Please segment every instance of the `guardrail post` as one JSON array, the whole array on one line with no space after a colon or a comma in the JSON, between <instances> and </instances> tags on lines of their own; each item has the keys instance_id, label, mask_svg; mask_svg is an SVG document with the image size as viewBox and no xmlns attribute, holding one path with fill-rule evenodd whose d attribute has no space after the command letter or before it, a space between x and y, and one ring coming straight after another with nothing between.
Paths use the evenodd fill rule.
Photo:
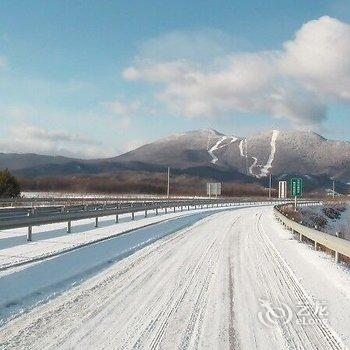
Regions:
<instances>
[{"instance_id":1,"label":"guardrail post","mask_svg":"<svg viewBox=\"0 0 350 350\"><path fill-rule=\"evenodd\" d=\"M339 252L335 251L335 263L337 263L337 265L340 261Z\"/></svg>"},{"instance_id":2,"label":"guardrail post","mask_svg":"<svg viewBox=\"0 0 350 350\"><path fill-rule=\"evenodd\" d=\"M67 233L71 233L71 221L68 221L67 226Z\"/></svg>"},{"instance_id":3,"label":"guardrail post","mask_svg":"<svg viewBox=\"0 0 350 350\"><path fill-rule=\"evenodd\" d=\"M303 236L300 232L299 234L299 242L302 242L303 238Z\"/></svg>"},{"instance_id":4,"label":"guardrail post","mask_svg":"<svg viewBox=\"0 0 350 350\"><path fill-rule=\"evenodd\" d=\"M175 214L176 210L175 205L173 208L173 211Z\"/></svg>"},{"instance_id":5,"label":"guardrail post","mask_svg":"<svg viewBox=\"0 0 350 350\"><path fill-rule=\"evenodd\" d=\"M119 218L118 214L116 214L115 219L115 223L118 223L119 222Z\"/></svg>"},{"instance_id":6,"label":"guardrail post","mask_svg":"<svg viewBox=\"0 0 350 350\"><path fill-rule=\"evenodd\" d=\"M158 208L156 208L156 215L158 215Z\"/></svg>"},{"instance_id":7,"label":"guardrail post","mask_svg":"<svg viewBox=\"0 0 350 350\"><path fill-rule=\"evenodd\" d=\"M145 210L145 218L147 218L147 210Z\"/></svg>"},{"instance_id":8,"label":"guardrail post","mask_svg":"<svg viewBox=\"0 0 350 350\"><path fill-rule=\"evenodd\" d=\"M188 206L188 212L190 210L190 206L188 204L187 208Z\"/></svg>"},{"instance_id":9,"label":"guardrail post","mask_svg":"<svg viewBox=\"0 0 350 350\"><path fill-rule=\"evenodd\" d=\"M183 210L183 206L182 205L180 209L182 213Z\"/></svg>"},{"instance_id":10,"label":"guardrail post","mask_svg":"<svg viewBox=\"0 0 350 350\"><path fill-rule=\"evenodd\" d=\"M165 209L165 214L167 214L167 207L163 208Z\"/></svg>"},{"instance_id":11,"label":"guardrail post","mask_svg":"<svg viewBox=\"0 0 350 350\"><path fill-rule=\"evenodd\" d=\"M318 245L317 241L314 241L314 247L315 251L317 251Z\"/></svg>"},{"instance_id":12,"label":"guardrail post","mask_svg":"<svg viewBox=\"0 0 350 350\"><path fill-rule=\"evenodd\" d=\"M134 212L132 212L131 215L131 219L134 220L135 219Z\"/></svg>"},{"instance_id":13,"label":"guardrail post","mask_svg":"<svg viewBox=\"0 0 350 350\"><path fill-rule=\"evenodd\" d=\"M29 226L28 228L27 237L27 241L32 241L32 226Z\"/></svg>"},{"instance_id":14,"label":"guardrail post","mask_svg":"<svg viewBox=\"0 0 350 350\"><path fill-rule=\"evenodd\" d=\"M96 217L95 220L95 227L98 227L98 217Z\"/></svg>"}]
</instances>

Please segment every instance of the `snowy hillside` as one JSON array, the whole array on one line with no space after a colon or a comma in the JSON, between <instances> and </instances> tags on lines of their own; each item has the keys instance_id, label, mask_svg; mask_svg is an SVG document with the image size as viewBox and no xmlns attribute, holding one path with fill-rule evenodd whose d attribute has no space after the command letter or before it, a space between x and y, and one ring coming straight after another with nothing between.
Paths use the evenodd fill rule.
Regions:
<instances>
[{"instance_id":1,"label":"snowy hillside","mask_svg":"<svg viewBox=\"0 0 350 350\"><path fill-rule=\"evenodd\" d=\"M100 174L112 175L119 171L135 171L162 172L169 166L182 172L200 177L213 177L222 181L230 176L241 181L264 180L270 173L275 177L280 177L286 174L301 175L312 182L317 177L323 177L325 188L329 187L330 178L333 177L344 184L350 183L350 142L328 140L313 132L272 130L241 138L236 135L225 135L213 129L205 129L171 135L116 157L107 159L85 160L43 156L29 154L15 155L0 153L0 168L8 168L15 171L20 177L71 176L94 176Z\"/></svg>"},{"instance_id":2,"label":"snowy hillside","mask_svg":"<svg viewBox=\"0 0 350 350\"><path fill-rule=\"evenodd\" d=\"M319 175L324 174L337 177L346 182L350 181L350 143L341 141L330 141L313 132L272 130L244 138L228 135L224 135L213 130L200 130L170 136L153 143L143 146L135 150L115 158L116 161L141 161L154 164L160 164L183 168L191 166L213 166L224 169L237 170L241 173L259 178L267 177L269 173L275 174L292 173L306 175Z\"/></svg>"}]
</instances>

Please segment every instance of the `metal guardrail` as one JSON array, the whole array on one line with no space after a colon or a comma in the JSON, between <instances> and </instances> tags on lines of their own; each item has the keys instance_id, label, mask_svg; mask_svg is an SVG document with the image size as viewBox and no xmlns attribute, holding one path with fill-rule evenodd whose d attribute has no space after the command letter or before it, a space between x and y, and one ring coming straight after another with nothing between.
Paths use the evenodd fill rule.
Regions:
<instances>
[{"instance_id":1,"label":"metal guardrail","mask_svg":"<svg viewBox=\"0 0 350 350\"><path fill-rule=\"evenodd\" d=\"M0 210L0 230L20 228L28 227L27 238L28 242L32 240L32 227L37 226L65 222L67 222L67 233L71 232L72 221L95 218L95 227L98 227L98 221L100 217L115 216L115 222L118 223L120 214L131 214L131 219L134 220L136 212L144 212L146 218L149 211L154 210L158 215L158 210L164 210L166 214L171 209L174 213L177 208L182 211L186 207L189 211L191 206L193 209L208 207L251 205L274 204L281 203L281 201L265 201L237 202L227 199L192 199L190 200L176 200L151 202L123 203L106 204L104 205L97 204L94 206L73 206L27 208L23 213L23 208L9 209Z\"/></svg>"},{"instance_id":2,"label":"metal guardrail","mask_svg":"<svg viewBox=\"0 0 350 350\"><path fill-rule=\"evenodd\" d=\"M350 258L350 241L328 234L306 226L291 219L282 214L280 210L281 205L276 205L274 208L274 213L276 218L285 226L292 230L292 233L299 233L299 241L302 242L304 236L313 241L314 241L315 249L316 250L318 249L318 245L321 245L335 252L335 262L339 263L341 259L340 254L349 258Z\"/></svg>"},{"instance_id":3,"label":"metal guardrail","mask_svg":"<svg viewBox=\"0 0 350 350\"><path fill-rule=\"evenodd\" d=\"M120 203L162 202L172 201L193 200L207 200L209 197L197 196L199 197L176 196L167 198L166 196L153 196L121 197L117 196L115 197L38 197L0 198L0 208L18 208L39 206L70 205L88 205L114 203ZM263 201L267 198L259 197L222 197L218 199L224 199L237 202L242 201L250 202L253 201ZM273 199L277 201L279 199Z\"/></svg>"}]
</instances>

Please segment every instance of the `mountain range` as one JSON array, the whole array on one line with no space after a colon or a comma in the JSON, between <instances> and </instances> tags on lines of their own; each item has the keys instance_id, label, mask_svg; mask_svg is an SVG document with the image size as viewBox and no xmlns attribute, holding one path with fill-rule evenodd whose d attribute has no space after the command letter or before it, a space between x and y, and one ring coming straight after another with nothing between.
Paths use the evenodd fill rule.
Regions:
<instances>
[{"instance_id":1,"label":"mountain range","mask_svg":"<svg viewBox=\"0 0 350 350\"><path fill-rule=\"evenodd\" d=\"M328 140L315 132L303 131L286 131L274 130L263 132L247 137L229 136L210 129L192 131L168 136L159 140L142 146L134 150L112 158L86 160L33 154L0 153L0 168L7 168L12 171L18 176L32 178L71 176L87 176L112 175L117 172L126 171L137 171L158 172L163 171L169 166L178 174L190 174L220 181L235 180L246 182L266 182L267 177L270 173L276 178L283 178L289 175L302 175L307 181L328 183L333 178L342 184L350 184L350 143L345 141L338 141Z\"/></svg>"}]
</instances>

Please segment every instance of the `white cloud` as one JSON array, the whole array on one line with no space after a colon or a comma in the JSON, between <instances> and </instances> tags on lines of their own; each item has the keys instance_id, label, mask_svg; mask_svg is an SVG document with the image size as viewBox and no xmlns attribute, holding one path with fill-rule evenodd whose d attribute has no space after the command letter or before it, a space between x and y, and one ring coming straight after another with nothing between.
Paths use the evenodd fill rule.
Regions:
<instances>
[{"instance_id":1,"label":"white cloud","mask_svg":"<svg viewBox=\"0 0 350 350\"><path fill-rule=\"evenodd\" d=\"M133 66L127 68L122 74L126 80L141 80L161 84L157 96L171 111L190 117L203 117L229 116L238 112L266 114L279 118L284 118L299 126L314 127L318 125L326 118L327 106L331 103L342 101L346 103L350 102L350 26L333 18L322 17L317 20L308 22L297 31L294 39L283 44L283 49L274 51L261 52L233 52L229 54L219 55L209 63L185 59L165 61L150 60L149 55L143 60L138 55Z\"/></svg>"},{"instance_id":2,"label":"white cloud","mask_svg":"<svg viewBox=\"0 0 350 350\"><path fill-rule=\"evenodd\" d=\"M106 103L105 105L106 105L110 112L122 117L131 117L135 115L140 109L140 104L139 102L135 102L125 103L118 100L114 100L116 101Z\"/></svg>"},{"instance_id":3,"label":"white cloud","mask_svg":"<svg viewBox=\"0 0 350 350\"><path fill-rule=\"evenodd\" d=\"M0 141L0 151L6 153L10 152L21 153L33 153L53 155L62 155L70 157L89 158L113 156L115 155L115 151L106 148L94 140L89 138L84 135L77 133L73 134L61 131L54 131L48 130L34 126L22 125L12 126L8 131L8 136Z\"/></svg>"},{"instance_id":4,"label":"white cloud","mask_svg":"<svg viewBox=\"0 0 350 350\"><path fill-rule=\"evenodd\" d=\"M319 94L323 94L325 97L329 96L350 101L350 25L328 16L324 16L317 20L311 21L305 24L296 34L294 40L285 43L283 56L281 60L281 66L285 73L297 79L300 79L305 86Z\"/></svg>"},{"instance_id":5,"label":"white cloud","mask_svg":"<svg viewBox=\"0 0 350 350\"><path fill-rule=\"evenodd\" d=\"M12 131L17 134L21 138L28 139L37 139L43 141L55 142L62 141L73 143L82 144L99 144L95 141L81 134L77 133L72 134L62 131L50 131L34 126L22 126L14 129Z\"/></svg>"},{"instance_id":6,"label":"white cloud","mask_svg":"<svg viewBox=\"0 0 350 350\"><path fill-rule=\"evenodd\" d=\"M134 117L140 112L141 108L141 103L137 101L128 102L124 102L117 100L114 101L102 104L107 108L107 110L111 113L116 117L117 117L118 127L121 128L125 129L130 127L132 123L132 118Z\"/></svg>"},{"instance_id":7,"label":"white cloud","mask_svg":"<svg viewBox=\"0 0 350 350\"><path fill-rule=\"evenodd\" d=\"M170 62L156 63L148 61L148 62L143 61L140 67L129 67L123 71L123 77L128 80L146 80L152 82L161 82L165 83L178 80L182 81L191 74L192 68L190 62L186 61L176 61Z\"/></svg>"}]
</instances>

